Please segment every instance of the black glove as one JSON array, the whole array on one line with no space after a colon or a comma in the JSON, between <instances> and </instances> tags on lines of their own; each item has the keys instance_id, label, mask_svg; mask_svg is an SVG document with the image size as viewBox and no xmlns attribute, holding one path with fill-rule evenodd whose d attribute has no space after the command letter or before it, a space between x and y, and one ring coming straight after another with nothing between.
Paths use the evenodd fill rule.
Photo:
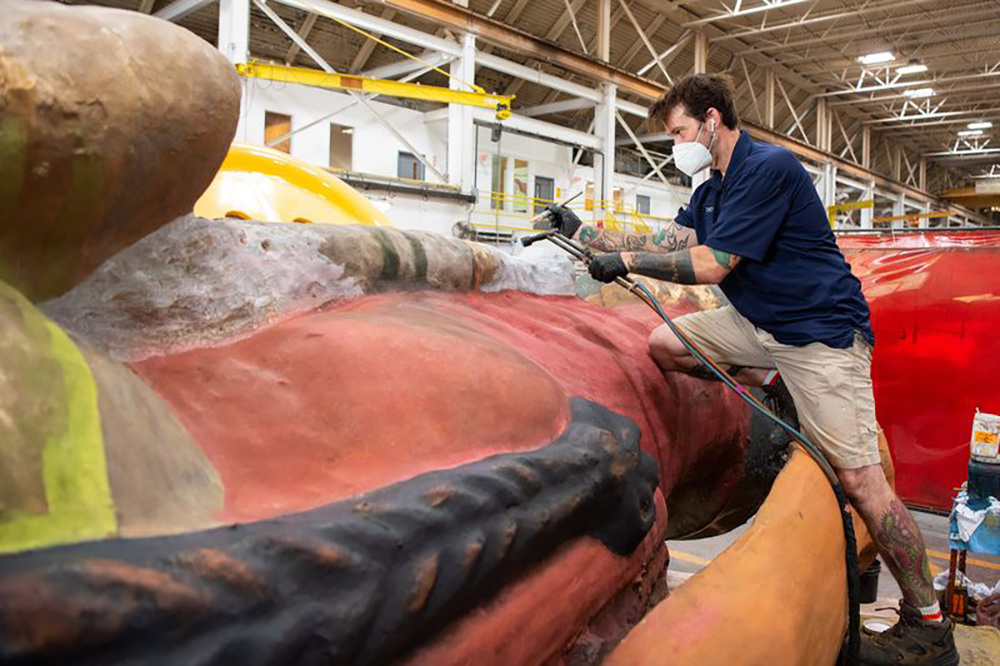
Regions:
<instances>
[{"instance_id":1,"label":"black glove","mask_svg":"<svg viewBox=\"0 0 1000 666\"><path fill-rule=\"evenodd\" d=\"M551 225L551 228L556 230L564 236L572 239L582 225L582 223L579 218L573 211L566 207L558 204L550 204L546 208L549 213L548 219Z\"/></svg>"},{"instance_id":2,"label":"black glove","mask_svg":"<svg viewBox=\"0 0 1000 666\"><path fill-rule=\"evenodd\" d=\"M624 277L628 275L628 269L619 252L615 252L598 255L589 262L589 269L590 275L595 279L607 283L613 282L618 277Z\"/></svg>"}]
</instances>

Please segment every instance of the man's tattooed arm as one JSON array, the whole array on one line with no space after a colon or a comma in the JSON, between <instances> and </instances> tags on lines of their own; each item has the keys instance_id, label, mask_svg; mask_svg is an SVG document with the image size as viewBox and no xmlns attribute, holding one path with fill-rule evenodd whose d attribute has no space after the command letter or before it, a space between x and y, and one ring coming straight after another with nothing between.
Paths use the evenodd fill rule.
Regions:
<instances>
[{"instance_id":1,"label":"man's tattooed arm","mask_svg":"<svg viewBox=\"0 0 1000 666\"><path fill-rule=\"evenodd\" d=\"M740 261L739 256L704 246L695 247L665 254L659 254L647 252L622 253L622 258L630 272L679 284L716 284L722 281Z\"/></svg>"},{"instance_id":2,"label":"man's tattooed arm","mask_svg":"<svg viewBox=\"0 0 1000 666\"><path fill-rule=\"evenodd\" d=\"M580 242L591 249L607 252L619 251L626 252L646 252L663 253L676 251L697 245L695 230L669 222L664 228L647 234L629 232L613 231L589 225L582 226L577 236Z\"/></svg>"}]
</instances>

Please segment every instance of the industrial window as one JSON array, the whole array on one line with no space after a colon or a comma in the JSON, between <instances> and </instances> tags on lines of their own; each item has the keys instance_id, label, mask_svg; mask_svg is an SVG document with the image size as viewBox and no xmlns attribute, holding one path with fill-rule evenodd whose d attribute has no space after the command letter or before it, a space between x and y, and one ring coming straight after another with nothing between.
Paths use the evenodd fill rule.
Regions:
<instances>
[{"instance_id":1,"label":"industrial window","mask_svg":"<svg viewBox=\"0 0 1000 666\"><path fill-rule=\"evenodd\" d=\"M536 215L540 213L548 204L553 202L555 197L555 192L554 179L549 177L536 176L534 180L534 196L535 200L534 213Z\"/></svg>"},{"instance_id":2,"label":"industrial window","mask_svg":"<svg viewBox=\"0 0 1000 666\"><path fill-rule=\"evenodd\" d=\"M397 174L399 178L414 180L425 180L425 166L414 154L407 152L400 151L398 155L398 163Z\"/></svg>"},{"instance_id":3,"label":"industrial window","mask_svg":"<svg viewBox=\"0 0 1000 666\"><path fill-rule=\"evenodd\" d=\"M265 111L265 123L264 140L265 144L275 149L286 153L290 153L291 143L291 136L285 139L272 145L273 141L291 132L291 116L274 112Z\"/></svg>"},{"instance_id":4,"label":"industrial window","mask_svg":"<svg viewBox=\"0 0 1000 666\"><path fill-rule=\"evenodd\" d=\"M330 168L340 169L348 171L352 170L353 128L330 123L330 130L329 163Z\"/></svg>"},{"instance_id":5,"label":"industrial window","mask_svg":"<svg viewBox=\"0 0 1000 666\"><path fill-rule=\"evenodd\" d=\"M636 200L636 208L638 213L644 215L650 215L650 196L638 194Z\"/></svg>"}]
</instances>

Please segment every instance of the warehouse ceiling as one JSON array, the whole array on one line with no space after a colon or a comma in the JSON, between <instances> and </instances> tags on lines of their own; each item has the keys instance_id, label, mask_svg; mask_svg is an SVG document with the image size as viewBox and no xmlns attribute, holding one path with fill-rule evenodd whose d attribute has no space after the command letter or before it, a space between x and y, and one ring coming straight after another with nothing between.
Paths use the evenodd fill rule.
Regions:
<instances>
[{"instance_id":1,"label":"warehouse ceiling","mask_svg":"<svg viewBox=\"0 0 1000 666\"><path fill-rule=\"evenodd\" d=\"M612 0L610 63L665 85L693 70L695 31L704 31L708 44L707 72L728 72L735 80L741 117L753 123L767 124L765 81L769 69L775 73L774 128L800 141L816 144L818 99L825 98L832 117L831 153L860 164L863 127L871 127L871 169L915 185L920 156L928 157L928 189L934 191L958 185L1000 163L999 142L990 141L1000 130L1000 0L630 0ZM469 0L469 9L574 52L595 56L599 0ZM306 37L310 45L338 71L357 73L400 60L401 55L329 20L272 1L273 10ZM255 5L251 17L251 53L256 58L316 67L309 57L298 49ZM517 95L515 111L569 98L544 87L480 66L475 82L491 91ZM424 17L401 12L376 1L348 0L337 3L451 40L457 37ZM212 43L216 40L219 6L212 2L177 21ZM478 47L558 76L594 86L598 83L506 49L502 45L480 43ZM62 0L71 4L99 4L155 13L175 0ZM549 121L586 130L594 114L586 109L544 116ZM665 72L655 65L646 40L658 55L679 44L663 61ZM431 71L420 82L443 84L443 76ZM886 52L881 62L866 64L858 59ZM413 45L385 40L413 53Z\"/></svg>"}]
</instances>

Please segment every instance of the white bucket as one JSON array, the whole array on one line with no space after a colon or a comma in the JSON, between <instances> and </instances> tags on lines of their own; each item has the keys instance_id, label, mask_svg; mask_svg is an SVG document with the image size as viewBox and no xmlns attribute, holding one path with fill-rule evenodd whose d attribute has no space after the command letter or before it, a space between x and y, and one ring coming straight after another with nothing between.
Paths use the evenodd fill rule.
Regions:
<instances>
[{"instance_id":1,"label":"white bucket","mask_svg":"<svg viewBox=\"0 0 1000 666\"><path fill-rule=\"evenodd\" d=\"M979 412L978 408L973 423L972 435L970 443L972 459L987 463L1000 464L1000 416Z\"/></svg>"}]
</instances>

